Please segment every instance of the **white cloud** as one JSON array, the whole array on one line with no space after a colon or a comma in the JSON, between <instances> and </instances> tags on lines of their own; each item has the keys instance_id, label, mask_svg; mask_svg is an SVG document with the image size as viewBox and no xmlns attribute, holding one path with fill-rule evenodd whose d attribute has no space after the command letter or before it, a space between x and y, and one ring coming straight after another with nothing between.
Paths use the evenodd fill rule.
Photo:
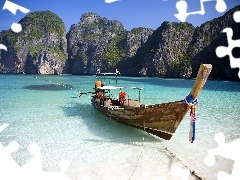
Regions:
<instances>
[{"instance_id":1,"label":"white cloud","mask_svg":"<svg viewBox=\"0 0 240 180\"><path fill-rule=\"evenodd\" d=\"M105 0L105 3L111 3L116 2L121 0Z\"/></svg>"}]
</instances>

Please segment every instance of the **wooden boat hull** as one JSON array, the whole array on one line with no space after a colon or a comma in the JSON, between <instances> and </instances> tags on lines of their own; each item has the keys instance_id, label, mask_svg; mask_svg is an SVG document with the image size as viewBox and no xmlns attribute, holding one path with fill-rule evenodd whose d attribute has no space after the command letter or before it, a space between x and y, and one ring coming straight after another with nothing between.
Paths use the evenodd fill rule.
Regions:
<instances>
[{"instance_id":1,"label":"wooden boat hull","mask_svg":"<svg viewBox=\"0 0 240 180\"><path fill-rule=\"evenodd\" d=\"M114 108L101 106L99 105L93 105L97 110L106 116L120 123L133 127L140 129L162 138L168 140L170 140L172 136L175 132L182 120L188 111L188 106L183 99L182 101L159 104L145 106L137 107Z\"/></svg>"}]
</instances>

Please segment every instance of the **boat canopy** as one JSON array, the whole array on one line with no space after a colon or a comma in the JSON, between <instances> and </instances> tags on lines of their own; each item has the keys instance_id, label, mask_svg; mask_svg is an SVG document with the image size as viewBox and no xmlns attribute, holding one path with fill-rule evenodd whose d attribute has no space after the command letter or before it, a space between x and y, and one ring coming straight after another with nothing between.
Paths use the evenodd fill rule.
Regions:
<instances>
[{"instance_id":1,"label":"boat canopy","mask_svg":"<svg viewBox=\"0 0 240 180\"><path fill-rule=\"evenodd\" d=\"M121 89L125 87L110 86L104 86L102 87L98 87L98 89Z\"/></svg>"}]
</instances>

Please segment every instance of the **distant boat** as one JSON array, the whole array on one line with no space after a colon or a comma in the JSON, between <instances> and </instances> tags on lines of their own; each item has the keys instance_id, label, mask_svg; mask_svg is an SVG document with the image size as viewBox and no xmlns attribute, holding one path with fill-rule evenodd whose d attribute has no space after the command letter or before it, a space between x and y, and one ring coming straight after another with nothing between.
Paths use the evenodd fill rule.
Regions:
<instances>
[{"instance_id":1,"label":"distant boat","mask_svg":"<svg viewBox=\"0 0 240 180\"><path fill-rule=\"evenodd\" d=\"M136 128L140 129L157 136L166 140L170 140L173 135L189 109L189 101L195 101L198 95L202 89L212 69L212 64L202 64L199 69L196 79L195 83L189 95L185 99L178 101L166 103L150 105L140 104L140 92L142 88L133 87L129 87L107 86L103 84L101 80L97 79L95 83L94 92L87 92L94 94L91 99L91 103L93 107L106 116L120 123ZM135 100L126 98L126 92L121 92L123 89L127 91L128 88L137 89L139 94L139 99ZM108 91L114 90L112 89L119 89L120 91L118 99L113 99ZM112 74L117 76L117 73L100 73L105 76L107 74ZM79 93L82 94L88 94L86 93ZM175 92L169 92L170 94Z\"/></svg>"}]
</instances>

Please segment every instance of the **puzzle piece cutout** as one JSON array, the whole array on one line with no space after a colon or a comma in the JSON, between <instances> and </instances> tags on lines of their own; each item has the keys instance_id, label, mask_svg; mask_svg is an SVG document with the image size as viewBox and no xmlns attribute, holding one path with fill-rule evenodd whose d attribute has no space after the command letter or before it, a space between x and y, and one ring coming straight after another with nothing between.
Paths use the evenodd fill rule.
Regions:
<instances>
[{"instance_id":1,"label":"puzzle piece cutout","mask_svg":"<svg viewBox=\"0 0 240 180\"><path fill-rule=\"evenodd\" d=\"M217 155L230 159L234 161L234 166L231 175L223 171L220 171L217 176L218 180L239 180L240 178L240 139L237 139L229 143L225 143L225 137L223 133L217 133L214 138L218 145L218 147L214 149L209 150L208 153L207 157L205 159L205 163L207 166L211 166L215 164L215 160L214 156Z\"/></svg>"},{"instance_id":2,"label":"puzzle piece cutout","mask_svg":"<svg viewBox=\"0 0 240 180\"><path fill-rule=\"evenodd\" d=\"M19 145L17 142L13 141L6 147L5 147L0 143L0 179L10 180L15 179L33 180L31 179L40 180L70 180L70 178L65 175L64 174L64 173L69 166L70 165L69 161L61 161L59 165L60 165L61 172L45 172L41 169L43 169L42 164L42 159L40 149L37 143L32 143L27 147L28 151L34 155L34 157L28 162L22 166L19 165L11 156L11 154L19 150ZM0 132L4 130L8 125L9 124L4 124L0 126Z\"/></svg>"},{"instance_id":3,"label":"puzzle piece cutout","mask_svg":"<svg viewBox=\"0 0 240 180\"><path fill-rule=\"evenodd\" d=\"M26 13L30 12L30 10L19 5L12 2L8 0L6 0L4 5L2 9L2 10L6 10L6 9L10 11L12 14L16 15L17 10L21 11L21 12L26 14ZM12 31L16 33L18 33L22 31L22 27L21 24L17 23L13 23L11 26ZM7 47L3 44L0 44L0 50L2 49L6 51L7 51Z\"/></svg>"},{"instance_id":4,"label":"puzzle piece cutout","mask_svg":"<svg viewBox=\"0 0 240 180\"><path fill-rule=\"evenodd\" d=\"M186 1L184 0L180 0L176 2L176 9L178 10L178 14L174 14L174 16L180 20L181 22L185 22L187 17L190 15L197 15L195 14L203 15L205 14L204 3L204 2L215 1L216 1L215 9L220 13L225 12L227 8L226 4L224 0L200 0L200 5L201 9L198 11L191 12L187 12L188 5Z\"/></svg>"},{"instance_id":5,"label":"puzzle piece cutout","mask_svg":"<svg viewBox=\"0 0 240 180\"><path fill-rule=\"evenodd\" d=\"M16 15L17 10L20 10L21 12L26 14L26 13L30 12L30 10L14 3L8 0L6 0L2 10L6 10L5 9L9 10L12 14Z\"/></svg>"},{"instance_id":6,"label":"puzzle piece cutout","mask_svg":"<svg viewBox=\"0 0 240 180\"><path fill-rule=\"evenodd\" d=\"M228 47L222 46L217 47L216 50L216 55L220 58L224 57L228 55L229 56L230 64L231 68L240 68L240 58L234 58L232 54L232 49L236 47L239 47L240 49L240 39L236 40L234 40L232 39L233 35L233 30L230 28L228 27L224 29L223 28L222 32L226 33L228 42ZM240 23L240 11L237 11L233 13L233 18L236 23ZM239 70L238 76L240 79L240 72Z\"/></svg>"}]
</instances>

